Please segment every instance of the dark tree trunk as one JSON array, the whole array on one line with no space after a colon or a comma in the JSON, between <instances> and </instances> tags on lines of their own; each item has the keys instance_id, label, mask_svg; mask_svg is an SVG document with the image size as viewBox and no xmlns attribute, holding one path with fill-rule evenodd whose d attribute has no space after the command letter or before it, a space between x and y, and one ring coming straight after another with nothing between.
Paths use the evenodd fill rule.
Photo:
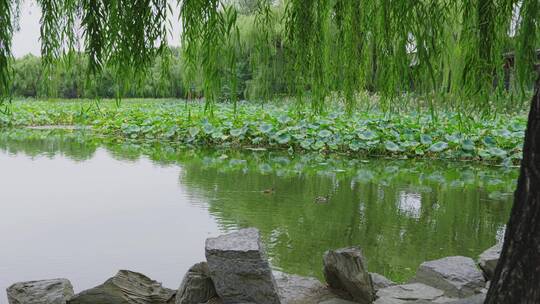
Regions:
<instances>
[{"instance_id":1,"label":"dark tree trunk","mask_svg":"<svg viewBox=\"0 0 540 304\"><path fill-rule=\"evenodd\" d=\"M502 253L493 278L485 304L540 304L540 78L536 83L534 96L532 100L525 137L520 173L514 199L514 204L507 227Z\"/></svg>"}]
</instances>

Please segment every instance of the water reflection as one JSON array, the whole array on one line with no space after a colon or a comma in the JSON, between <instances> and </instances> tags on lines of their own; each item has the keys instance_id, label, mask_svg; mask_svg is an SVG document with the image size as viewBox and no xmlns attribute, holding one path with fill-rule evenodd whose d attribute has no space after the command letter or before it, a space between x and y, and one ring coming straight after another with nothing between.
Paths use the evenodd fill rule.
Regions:
<instances>
[{"instance_id":1,"label":"water reflection","mask_svg":"<svg viewBox=\"0 0 540 304\"><path fill-rule=\"evenodd\" d=\"M37 213L48 210L41 218L55 223L55 233L39 234L40 217L27 217L22 210L11 214L11 221L3 224L2 231L26 230L24 239L19 234L0 235L0 243L18 242L17 250L0 253L1 285L23 278L17 275L18 267L31 268L42 262L36 255L21 255L18 251L43 253L52 235L68 233L68 242L52 242L56 248L58 268L77 267L77 273L96 277L69 276L83 288L107 278L103 271L114 272L119 263L135 270L140 269L174 287L189 263L203 259L202 246L207 235L252 226L260 228L274 266L288 272L321 277L322 255L326 249L354 245L363 246L371 270L383 273L396 280L404 280L411 276L421 261L456 254L474 256L494 243L496 237L500 237L511 206L511 196L517 175L516 170L459 163L351 159L318 155L289 155L285 153L217 150L207 151L195 150L170 144L129 142L95 137L83 132L14 130L2 132L0 138L0 177L5 190L0 195L0 202L4 209L35 208ZM154 220L147 223L153 232L141 233L138 223L149 216ZM54 269L40 267L40 277L53 277ZM317 196L328 197L328 204L315 204ZM89 263L84 261L84 251L96 258ZM101 266L99 273L92 271L96 262ZM269 187L275 190L270 194L261 192ZM42 241L37 244L31 240L39 237ZM26 206L25 198L35 203ZM128 213L131 221L122 221ZM106 247L110 254L100 252ZM43 159L50 160L45 167ZM30 200L27 193L35 194Z\"/></svg>"}]
</instances>

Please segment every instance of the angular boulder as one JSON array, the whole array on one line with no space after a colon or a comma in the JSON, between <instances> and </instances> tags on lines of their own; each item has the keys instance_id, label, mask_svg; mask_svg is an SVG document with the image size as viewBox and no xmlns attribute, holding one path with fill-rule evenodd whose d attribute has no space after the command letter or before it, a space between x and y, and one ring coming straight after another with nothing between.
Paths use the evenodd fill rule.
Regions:
<instances>
[{"instance_id":1,"label":"angular boulder","mask_svg":"<svg viewBox=\"0 0 540 304\"><path fill-rule=\"evenodd\" d=\"M463 298L471 296L480 293L486 282L482 273L476 266L475 262L471 258L460 256L454 256L422 263L412 281L426 284L444 291L446 295L450 297Z\"/></svg>"},{"instance_id":2,"label":"angular boulder","mask_svg":"<svg viewBox=\"0 0 540 304\"><path fill-rule=\"evenodd\" d=\"M46 280L22 282L16 283L7 288L7 295L9 304L65 304L69 298L71 298L74 294L73 287L69 280L65 279L49 279L51 280Z\"/></svg>"},{"instance_id":3,"label":"angular boulder","mask_svg":"<svg viewBox=\"0 0 540 304\"><path fill-rule=\"evenodd\" d=\"M323 259L324 265L324 276L328 285L332 288L346 292L350 299L356 302L364 304L373 302L375 293L369 272L367 270L366 264L360 248L353 247L334 250L330 250L326 252Z\"/></svg>"},{"instance_id":4,"label":"angular boulder","mask_svg":"<svg viewBox=\"0 0 540 304\"><path fill-rule=\"evenodd\" d=\"M502 249L502 243L499 243L494 246L488 249L482 253L479 257L478 263L481 269L482 269L487 280L491 280L493 278L494 274Z\"/></svg>"},{"instance_id":5,"label":"angular boulder","mask_svg":"<svg viewBox=\"0 0 540 304\"><path fill-rule=\"evenodd\" d=\"M213 238L206 239L205 253L209 269L210 275L215 286L217 293L225 304L234 303L252 303L279 304L280 300L277 287L262 244L258 230L254 228L250 228Z\"/></svg>"},{"instance_id":6,"label":"angular boulder","mask_svg":"<svg viewBox=\"0 0 540 304\"><path fill-rule=\"evenodd\" d=\"M68 301L68 304L94 304L98 303L115 304L166 304L173 303L176 291L162 287L161 283L154 281L142 274L126 270L120 270L115 276L109 279L103 284L75 295L72 299Z\"/></svg>"},{"instance_id":7,"label":"angular boulder","mask_svg":"<svg viewBox=\"0 0 540 304\"><path fill-rule=\"evenodd\" d=\"M206 262L201 262L191 267L185 275L176 295L175 304L182 304L205 303L217 296L214 285L210 277L208 266Z\"/></svg>"},{"instance_id":8,"label":"angular boulder","mask_svg":"<svg viewBox=\"0 0 540 304\"><path fill-rule=\"evenodd\" d=\"M398 304L403 303L407 301L435 301L440 298L443 297L444 293L442 290L420 283L411 283L413 284L397 285L381 289L377 291L377 295L378 299L374 303L380 304L384 303L393 304Z\"/></svg>"},{"instance_id":9,"label":"angular boulder","mask_svg":"<svg viewBox=\"0 0 540 304\"><path fill-rule=\"evenodd\" d=\"M371 279L373 286L376 291L380 289L396 285L396 283L392 281L380 274L376 273L370 272Z\"/></svg>"}]
</instances>

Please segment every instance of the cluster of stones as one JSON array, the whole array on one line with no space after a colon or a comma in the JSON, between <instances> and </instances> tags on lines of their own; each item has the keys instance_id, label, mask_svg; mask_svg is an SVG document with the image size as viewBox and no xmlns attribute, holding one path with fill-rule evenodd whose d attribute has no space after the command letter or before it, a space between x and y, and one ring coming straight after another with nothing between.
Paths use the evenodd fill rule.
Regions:
<instances>
[{"instance_id":1,"label":"cluster of stones","mask_svg":"<svg viewBox=\"0 0 540 304\"><path fill-rule=\"evenodd\" d=\"M206 260L191 267L177 290L169 289L140 273L122 270L99 286L74 294L72 284L67 279L57 279L16 283L7 289L8 300L10 304L213 304L347 304L358 303L365 304L462 303L483 303L487 282L492 277L501 249L500 244L481 254L479 261L481 272L472 259L464 257L450 257L423 263L412 280L406 284L398 285L381 275L367 271L366 263L361 250L355 247L327 251L324 256L324 274L327 284L323 284L316 279L271 271L258 231L254 227L214 238L207 239L205 248Z\"/></svg>"}]
</instances>

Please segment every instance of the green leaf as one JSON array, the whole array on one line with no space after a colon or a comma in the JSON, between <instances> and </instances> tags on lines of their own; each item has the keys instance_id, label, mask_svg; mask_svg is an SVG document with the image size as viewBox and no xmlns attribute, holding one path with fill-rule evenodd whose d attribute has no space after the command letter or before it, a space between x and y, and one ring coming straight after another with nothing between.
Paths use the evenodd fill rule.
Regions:
<instances>
[{"instance_id":1,"label":"green leaf","mask_svg":"<svg viewBox=\"0 0 540 304\"><path fill-rule=\"evenodd\" d=\"M203 125L203 129L205 134L212 134L214 132L214 128L211 124L207 123Z\"/></svg>"},{"instance_id":2,"label":"green leaf","mask_svg":"<svg viewBox=\"0 0 540 304\"><path fill-rule=\"evenodd\" d=\"M291 121L291 120L288 115L283 114L285 115L280 115L277 120L282 124L286 124Z\"/></svg>"},{"instance_id":3,"label":"green leaf","mask_svg":"<svg viewBox=\"0 0 540 304\"><path fill-rule=\"evenodd\" d=\"M492 154L490 155L495 156L501 158L505 158L507 154L507 152L499 148L495 147L492 147L488 149L489 154Z\"/></svg>"},{"instance_id":4,"label":"green leaf","mask_svg":"<svg viewBox=\"0 0 540 304\"><path fill-rule=\"evenodd\" d=\"M331 136L332 134L332 132L328 130L322 130L318 132L318 136L322 138L327 138Z\"/></svg>"},{"instance_id":5,"label":"green leaf","mask_svg":"<svg viewBox=\"0 0 540 304\"><path fill-rule=\"evenodd\" d=\"M285 144L289 142L291 138L289 134L283 133L278 136L277 135L276 141L280 144Z\"/></svg>"},{"instance_id":6,"label":"green leaf","mask_svg":"<svg viewBox=\"0 0 540 304\"><path fill-rule=\"evenodd\" d=\"M191 127L188 129L188 133L189 133L191 137L194 137L198 135L200 131L201 130L197 127Z\"/></svg>"},{"instance_id":7,"label":"green leaf","mask_svg":"<svg viewBox=\"0 0 540 304\"><path fill-rule=\"evenodd\" d=\"M475 146L473 141L469 139L464 139L461 145L461 146L464 151L473 151L475 150Z\"/></svg>"},{"instance_id":8,"label":"green leaf","mask_svg":"<svg viewBox=\"0 0 540 304\"><path fill-rule=\"evenodd\" d=\"M259 131L262 133L267 134L272 130L273 126L267 123L262 123L259 127Z\"/></svg>"},{"instance_id":9,"label":"green leaf","mask_svg":"<svg viewBox=\"0 0 540 304\"><path fill-rule=\"evenodd\" d=\"M420 137L420 142L424 145L430 145L432 144L432 140L431 136L424 134L423 133Z\"/></svg>"},{"instance_id":10,"label":"green leaf","mask_svg":"<svg viewBox=\"0 0 540 304\"><path fill-rule=\"evenodd\" d=\"M448 148L448 143L440 141L432 145L429 149L429 151L439 153L437 152L441 152Z\"/></svg>"},{"instance_id":11,"label":"green leaf","mask_svg":"<svg viewBox=\"0 0 540 304\"><path fill-rule=\"evenodd\" d=\"M393 152L397 152L401 150L401 148L395 143L391 141L387 140L386 142L385 140L385 146L386 150Z\"/></svg>"},{"instance_id":12,"label":"green leaf","mask_svg":"<svg viewBox=\"0 0 540 304\"><path fill-rule=\"evenodd\" d=\"M311 145L313 144L314 140L310 138L308 139L306 139L300 142L300 146L304 149L308 150L311 149Z\"/></svg>"},{"instance_id":13,"label":"green leaf","mask_svg":"<svg viewBox=\"0 0 540 304\"><path fill-rule=\"evenodd\" d=\"M230 135L234 137L238 137L245 134L246 130L243 128L239 128L237 129L231 129L230 131Z\"/></svg>"},{"instance_id":14,"label":"green leaf","mask_svg":"<svg viewBox=\"0 0 540 304\"><path fill-rule=\"evenodd\" d=\"M378 135L374 132L370 130L365 130L367 131L360 132L358 133L358 137L362 140L368 141L372 141L374 139L378 138Z\"/></svg>"},{"instance_id":15,"label":"green leaf","mask_svg":"<svg viewBox=\"0 0 540 304\"><path fill-rule=\"evenodd\" d=\"M487 136L483 138L482 141L483 142L485 146L489 147L497 145L496 144L496 142L494 138L490 136Z\"/></svg>"}]
</instances>

